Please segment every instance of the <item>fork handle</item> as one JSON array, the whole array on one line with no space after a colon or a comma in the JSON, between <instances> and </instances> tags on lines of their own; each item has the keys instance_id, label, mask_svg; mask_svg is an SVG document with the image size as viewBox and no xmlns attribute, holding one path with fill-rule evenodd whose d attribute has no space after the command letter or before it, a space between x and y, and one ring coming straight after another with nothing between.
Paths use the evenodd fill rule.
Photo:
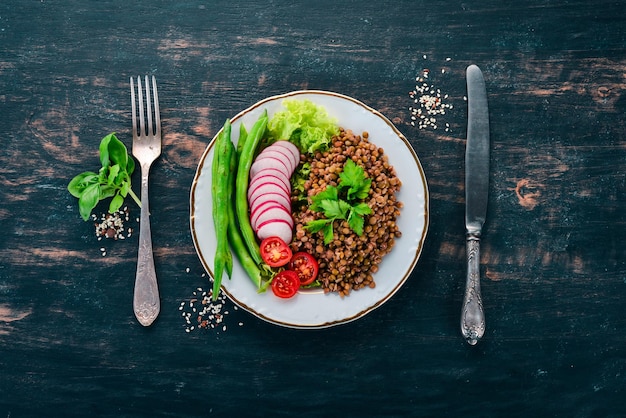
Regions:
<instances>
[{"instance_id":1,"label":"fork handle","mask_svg":"<svg viewBox=\"0 0 626 418\"><path fill-rule=\"evenodd\" d=\"M138 257L134 293L133 307L136 318L143 326L148 326L152 324L158 315L160 310L160 301L154 262L150 227L149 210L148 177L150 165L141 165L141 172L142 176L141 185L141 204L140 227Z\"/></svg>"}]
</instances>

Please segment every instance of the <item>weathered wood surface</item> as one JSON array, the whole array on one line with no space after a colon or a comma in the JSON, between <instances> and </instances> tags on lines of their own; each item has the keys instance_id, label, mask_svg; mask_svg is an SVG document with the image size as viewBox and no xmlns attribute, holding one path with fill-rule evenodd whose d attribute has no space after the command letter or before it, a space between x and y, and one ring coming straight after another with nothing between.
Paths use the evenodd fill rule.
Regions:
<instances>
[{"instance_id":1,"label":"weathered wood surface","mask_svg":"<svg viewBox=\"0 0 626 418\"><path fill-rule=\"evenodd\" d=\"M304 409L304 416L511 416L616 417L625 415L626 341L625 159L626 155L626 17L622 1L451 2L442 0L379 2L212 2L32 1L4 0L0 6L0 231L0 416L207 416L289 416ZM420 262L406 285L384 306L356 322L326 330L300 331L278 328L231 307L225 330L187 332L179 307L197 287L209 288L189 233L189 190L201 152L226 118L267 96L299 89L322 89L348 94L381 111L408 137L420 157L430 187L430 229ZM124 241L97 241L91 223L83 223L65 185L75 173L96 167L99 138L114 130L130 146L129 76L148 73L158 78L164 134L164 153L153 168L151 185L153 238L162 294L162 314L152 328L144 329L134 319L131 302L138 234ZM463 161L466 112L464 70L472 62L485 72L490 106L493 167L488 218L482 248L487 332L477 347L468 347L460 336L458 323L464 282ZM446 94L453 109L438 118L438 129L412 127L409 94L422 70L429 69L429 82ZM133 219L139 213L128 201Z\"/></svg>"}]
</instances>

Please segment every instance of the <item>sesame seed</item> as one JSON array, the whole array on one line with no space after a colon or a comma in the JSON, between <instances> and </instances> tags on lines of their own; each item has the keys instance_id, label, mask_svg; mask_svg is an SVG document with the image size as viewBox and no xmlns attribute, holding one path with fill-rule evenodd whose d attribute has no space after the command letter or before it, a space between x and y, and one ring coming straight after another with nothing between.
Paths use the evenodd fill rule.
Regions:
<instances>
[{"instance_id":1,"label":"sesame seed","mask_svg":"<svg viewBox=\"0 0 626 418\"><path fill-rule=\"evenodd\" d=\"M445 101L450 97L446 94L442 94L441 89L436 87L433 83L429 82L430 69L424 68L421 73L415 77L415 88L409 92L409 96L416 106L410 106L408 109L410 113L410 122L411 126L418 126L419 130L429 128L435 130L438 128L437 117L446 114L447 110L452 109L452 105ZM440 73L445 74L446 70L442 68ZM423 58L426 59L426 54Z\"/></svg>"}]
</instances>

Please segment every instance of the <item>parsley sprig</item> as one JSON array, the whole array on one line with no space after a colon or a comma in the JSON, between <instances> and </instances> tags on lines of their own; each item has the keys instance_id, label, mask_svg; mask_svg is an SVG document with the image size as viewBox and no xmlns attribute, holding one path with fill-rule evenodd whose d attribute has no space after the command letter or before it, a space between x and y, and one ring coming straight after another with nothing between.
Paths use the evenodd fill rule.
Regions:
<instances>
[{"instance_id":1,"label":"parsley sprig","mask_svg":"<svg viewBox=\"0 0 626 418\"><path fill-rule=\"evenodd\" d=\"M326 217L308 222L304 228L313 233L322 231L325 245L333 241L333 224L335 220L346 220L350 228L361 237L363 233L364 223L364 216L372 213L371 208L363 200L367 198L371 185L371 179L367 178L363 169L352 160L348 159L339 175L339 181L337 186L328 185L324 190L311 198L312 202L310 209L314 211L323 213Z\"/></svg>"}]
</instances>

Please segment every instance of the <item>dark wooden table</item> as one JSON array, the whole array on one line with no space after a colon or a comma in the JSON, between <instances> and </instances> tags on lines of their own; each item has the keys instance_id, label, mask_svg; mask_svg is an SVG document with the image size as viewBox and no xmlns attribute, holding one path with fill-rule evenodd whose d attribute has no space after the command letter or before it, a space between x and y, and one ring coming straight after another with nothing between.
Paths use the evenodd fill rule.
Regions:
<instances>
[{"instance_id":1,"label":"dark wooden table","mask_svg":"<svg viewBox=\"0 0 626 418\"><path fill-rule=\"evenodd\" d=\"M393 1L238 2L216 1L4 1L0 5L0 306L0 416L355 416L508 416L625 417L626 373L626 172L626 18L624 1ZM384 113L412 143L426 171L430 193L430 228L422 256L408 282L389 302L358 321L324 330L292 330L269 324L225 302L223 322L213 329L189 329L184 316L197 288L210 288L189 233L189 192L200 155L223 121L264 97L299 89L324 89L352 96ZM113 130L130 147L129 76L155 74L159 83L164 136L162 156L152 169L152 230L163 308L155 325L145 329L133 318L132 299L138 233L123 240L97 240L92 222L83 222L66 185L77 172L98 168L97 146L102 137ZM483 69L489 94L492 147L492 176L482 264L487 332L475 348L465 344L458 329L465 271L463 163L466 125L465 68L473 62ZM429 83L453 106L432 125L411 124L410 95L426 69ZM130 218L125 227L138 229L139 209L128 199Z\"/></svg>"}]
</instances>

